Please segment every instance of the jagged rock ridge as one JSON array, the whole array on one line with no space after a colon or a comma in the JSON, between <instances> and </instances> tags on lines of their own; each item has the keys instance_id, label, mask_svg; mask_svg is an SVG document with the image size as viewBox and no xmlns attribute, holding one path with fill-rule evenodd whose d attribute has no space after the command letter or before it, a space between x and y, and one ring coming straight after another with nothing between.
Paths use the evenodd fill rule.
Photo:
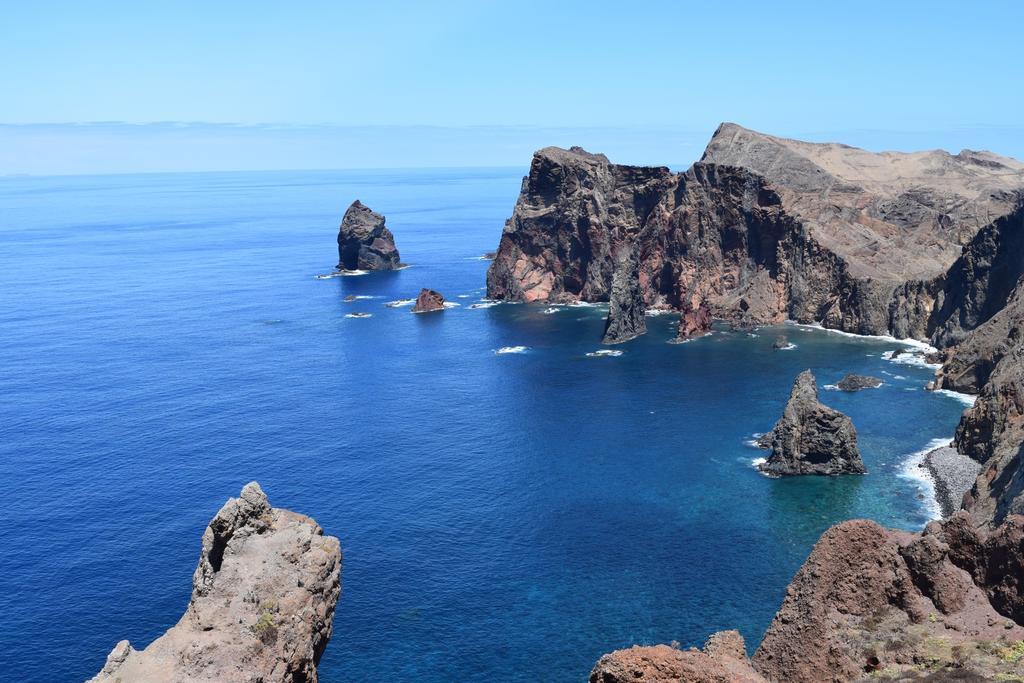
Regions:
<instances>
[{"instance_id":1,"label":"jagged rock ridge","mask_svg":"<svg viewBox=\"0 0 1024 683\"><path fill-rule=\"evenodd\" d=\"M337 239L339 256L338 270L360 270L375 271L396 269L401 266L399 253L395 245L393 233L385 226L386 218L356 200L348 208L340 225Z\"/></svg>"},{"instance_id":2,"label":"jagged rock ridge","mask_svg":"<svg viewBox=\"0 0 1024 683\"><path fill-rule=\"evenodd\" d=\"M623 245L638 250L640 265L638 279L646 306L688 310L707 304L713 316L740 325L775 323L787 318L857 333L925 338L934 333L946 344L963 324L949 324L953 317L978 325L1001 306L1009 292L1004 283L1021 259L1008 248L997 258L989 256L985 233L1012 232L1024 205L1024 164L986 152L872 153L840 145L804 143L765 135L724 123L713 136L702 160L680 175L663 168L622 166L580 149L545 148L536 154L487 276L489 298L556 302L609 300L615 268L614 256ZM954 273L980 266L993 271L992 286L966 292ZM967 263L957 260L965 243L979 255Z\"/></svg>"},{"instance_id":3,"label":"jagged rock ridge","mask_svg":"<svg viewBox=\"0 0 1024 683\"><path fill-rule=\"evenodd\" d=\"M763 472L778 476L811 474L828 475L851 473L861 474L867 472L858 450L856 431L849 417L820 403L815 378L810 370L805 370L796 378L782 416L772 430L758 439L758 445L771 451L770 455L759 467Z\"/></svg>"},{"instance_id":4,"label":"jagged rock ridge","mask_svg":"<svg viewBox=\"0 0 1024 683\"><path fill-rule=\"evenodd\" d=\"M135 650L126 639L117 644L100 673L92 679L95 683L174 682L190 681L316 683L316 667L332 633L335 606L340 595L342 556L338 539L325 534L312 518L271 506L258 483L246 484L238 499L231 498L214 517L204 533L199 563L194 573L192 595L186 611L177 624L143 650Z\"/></svg>"}]
</instances>

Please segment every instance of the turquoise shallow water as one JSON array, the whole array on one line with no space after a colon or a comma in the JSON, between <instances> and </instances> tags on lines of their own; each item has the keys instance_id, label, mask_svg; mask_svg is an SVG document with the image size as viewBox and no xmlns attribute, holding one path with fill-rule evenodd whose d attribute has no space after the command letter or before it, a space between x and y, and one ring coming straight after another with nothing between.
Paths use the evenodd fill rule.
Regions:
<instances>
[{"instance_id":1,"label":"turquoise shallow water","mask_svg":"<svg viewBox=\"0 0 1024 683\"><path fill-rule=\"evenodd\" d=\"M256 478L276 505L308 513L341 539L345 553L344 592L321 670L322 681L419 680L581 680L602 652L637 642L699 644L711 630L739 627L753 650L781 599L787 583L822 530L838 520L866 516L892 526L919 529L929 516L919 483L900 474L909 455L953 431L963 406L953 398L922 391L932 372L883 359L897 344L792 327L749 334L722 331L688 344L671 345L672 317L651 317L649 335L621 347L621 357L587 357L599 347L603 309L512 305L470 309L481 296L487 263L476 258L494 247L519 190L520 170L199 174L0 180L0 472L6 520L0 528L0 588L8 599L0 630L0 667L16 681L81 680L98 670L115 641L127 637L140 648L177 620L186 605L203 527L225 499ZM760 453L744 443L777 419L796 373L812 368L823 386L853 371L885 378L883 387L854 394L822 390L823 400L854 418L869 476L768 480L749 465ZM335 262L335 226L348 203L357 197L386 215L409 269L397 273L317 280ZM422 285L435 288L462 306L424 317L383 303L414 296ZM771 349L780 331L798 346L789 352ZM526 346L524 353L494 353L510 346Z\"/></svg>"}]
</instances>

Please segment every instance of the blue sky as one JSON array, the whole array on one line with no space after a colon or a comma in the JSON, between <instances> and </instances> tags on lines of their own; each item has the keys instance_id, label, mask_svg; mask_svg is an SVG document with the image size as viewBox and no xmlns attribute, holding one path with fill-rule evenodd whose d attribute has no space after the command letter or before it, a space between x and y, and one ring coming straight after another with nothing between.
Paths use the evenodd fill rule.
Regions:
<instances>
[{"instance_id":1,"label":"blue sky","mask_svg":"<svg viewBox=\"0 0 1024 683\"><path fill-rule=\"evenodd\" d=\"M874 148L984 147L1024 157L1024 96L1021 49L1024 2L859 2L604 3L596 2L293 2L40 2L6 2L0 29L0 173L95 172L158 170L523 164L536 146L582 142L624 161L678 164L692 162L719 121L729 120L773 134L842 141ZM108 121L102 126L57 125Z\"/></svg>"}]
</instances>

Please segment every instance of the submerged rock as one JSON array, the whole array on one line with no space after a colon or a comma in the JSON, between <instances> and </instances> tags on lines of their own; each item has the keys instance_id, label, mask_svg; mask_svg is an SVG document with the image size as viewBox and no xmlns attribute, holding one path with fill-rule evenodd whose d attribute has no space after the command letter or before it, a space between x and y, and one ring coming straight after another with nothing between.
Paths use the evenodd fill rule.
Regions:
<instances>
[{"instance_id":1,"label":"submerged rock","mask_svg":"<svg viewBox=\"0 0 1024 683\"><path fill-rule=\"evenodd\" d=\"M126 639L117 644L100 673L91 680L96 683L204 680L228 683L317 681L316 666L332 633L334 610L341 591L342 555L337 537L326 536L313 519L290 511L272 508L257 482L245 485L238 499L230 498L209 524L203 536L200 560L194 573L191 601L179 622L143 650L135 650Z\"/></svg>"},{"instance_id":2,"label":"submerged rock","mask_svg":"<svg viewBox=\"0 0 1024 683\"><path fill-rule=\"evenodd\" d=\"M778 350L782 350L790 348L791 344L788 339L785 335L780 335L774 340L773 345L773 349Z\"/></svg>"},{"instance_id":3,"label":"submerged rock","mask_svg":"<svg viewBox=\"0 0 1024 683\"><path fill-rule=\"evenodd\" d=\"M609 303L609 309L602 344L616 344L625 342L646 333L646 325L645 306L639 280L639 264L637 252L629 250L619 256L613 279Z\"/></svg>"},{"instance_id":4,"label":"submerged rock","mask_svg":"<svg viewBox=\"0 0 1024 683\"><path fill-rule=\"evenodd\" d=\"M853 374L847 374L836 385L840 390L848 392L854 392L868 388L876 388L882 385L883 381L876 377Z\"/></svg>"},{"instance_id":5,"label":"submerged rock","mask_svg":"<svg viewBox=\"0 0 1024 683\"><path fill-rule=\"evenodd\" d=\"M766 473L779 476L808 474L829 475L866 472L857 447L856 431L849 417L819 402L816 381L810 370L805 370L796 379L783 415L772 430L758 439L759 447L771 449L771 455L758 467Z\"/></svg>"},{"instance_id":6,"label":"submerged rock","mask_svg":"<svg viewBox=\"0 0 1024 683\"><path fill-rule=\"evenodd\" d=\"M418 296L412 309L412 313L420 313L444 310L445 306L445 299L440 293L434 290L426 288L422 288Z\"/></svg>"},{"instance_id":7,"label":"submerged rock","mask_svg":"<svg viewBox=\"0 0 1024 683\"><path fill-rule=\"evenodd\" d=\"M339 256L338 270L356 270L377 271L398 269L401 265L399 253L395 245L393 233L385 226L385 217L374 212L357 200L347 209L340 226L337 240Z\"/></svg>"}]
</instances>

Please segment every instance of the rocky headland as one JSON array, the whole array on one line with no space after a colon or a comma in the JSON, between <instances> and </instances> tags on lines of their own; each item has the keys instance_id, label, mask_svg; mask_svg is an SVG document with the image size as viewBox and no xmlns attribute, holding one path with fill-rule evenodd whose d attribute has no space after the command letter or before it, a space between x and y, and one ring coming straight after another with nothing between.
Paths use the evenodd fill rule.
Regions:
<instances>
[{"instance_id":1,"label":"rocky headland","mask_svg":"<svg viewBox=\"0 0 1024 683\"><path fill-rule=\"evenodd\" d=\"M623 229L631 214L613 207L637 187L619 185L616 191L588 204L584 194L606 192L602 185L576 180L572 202L548 189L544 207L533 202L533 192L561 176L537 159L504 236L489 282L492 297L594 297L600 286L579 287L567 252L518 249L541 222L558 227L561 214L581 218L587 234L640 241L650 267L640 269L646 302L677 306L697 289L718 317L739 326L788 318L851 332L927 340L941 351L919 356L940 365L934 387L979 395L962 415L952 446L932 450L920 463L932 474L945 517L917 533L889 530L867 520L839 523L824 534L788 588L782 606L748 665L767 681L946 680L1024 680L1024 402L1024 210L1021 163L984 152L869 153L840 145L819 145L775 138L726 124L717 131L702 160L670 185L672 198L632 203L649 209L639 229ZM742 659L730 675L708 652L657 646L623 649L601 658L591 675L593 681L752 681ZM500 266L503 254L537 285L524 290ZM599 229L586 221L596 206L615 218ZM812 379L799 393L808 407L818 401ZM537 272L553 262L552 278Z\"/></svg>"},{"instance_id":2,"label":"rocky headland","mask_svg":"<svg viewBox=\"0 0 1024 683\"><path fill-rule=\"evenodd\" d=\"M493 299L547 302L610 301L618 254L625 247L636 251L639 262L637 280L645 307L692 310L706 304L713 317L741 327L792 320L863 334L934 339L937 346L948 347L1000 310L1022 271L1015 248L1024 214L1024 163L985 152L873 153L843 145L808 143L765 135L731 124L721 124L700 161L679 175L663 167L623 166L579 148L545 148L536 153L487 275L487 296Z\"/></svg>"},{"instance_id":3,"label":"rocky headland","mask_svg":"<svg viewBox=\"0 0 1024 683\"><path fill-rule=\"evenodd\" d=\"M341 271L382 271L398 269L401 265L399 253L395 245L393 233L385 226L386 218L356 200L349 207L346 211L340 225L337 239L339 259L337 268Z\"/></svg>"},{"instance_id":4,"label":"rocky headland","mask_svg":"<svg viewBox=\"0 0 1024 683\"><path fill-rule=\"evenodd\" d=\"M252 482L244 487L239 498L231 498L212 519L202 538L202 547L188 607L178 623L144 649L137 650L125 639L116 645L99 674L91 680L97 683L141 683L190 681L316 683L316 667L332 633L333 617L341 589L342 552L337 538L326 535L313 519L290 511L271 507L259 484Z\"/></svg>"},{"instance_id":5,"label":"rocky headland","mask_svg":"<svg viewBox=\"0 0 1024 683\"><path fill-rule=\"evenodd\" d=\"M761 471L774 476L860 474L867 472L858 450L856 431L849 417L819 402L816 380L810 370L805 370L796 378L782 416L772 430L758 439L758 446L770 450L770 456L758 466Z\"/></svg>"}]
</instances>

